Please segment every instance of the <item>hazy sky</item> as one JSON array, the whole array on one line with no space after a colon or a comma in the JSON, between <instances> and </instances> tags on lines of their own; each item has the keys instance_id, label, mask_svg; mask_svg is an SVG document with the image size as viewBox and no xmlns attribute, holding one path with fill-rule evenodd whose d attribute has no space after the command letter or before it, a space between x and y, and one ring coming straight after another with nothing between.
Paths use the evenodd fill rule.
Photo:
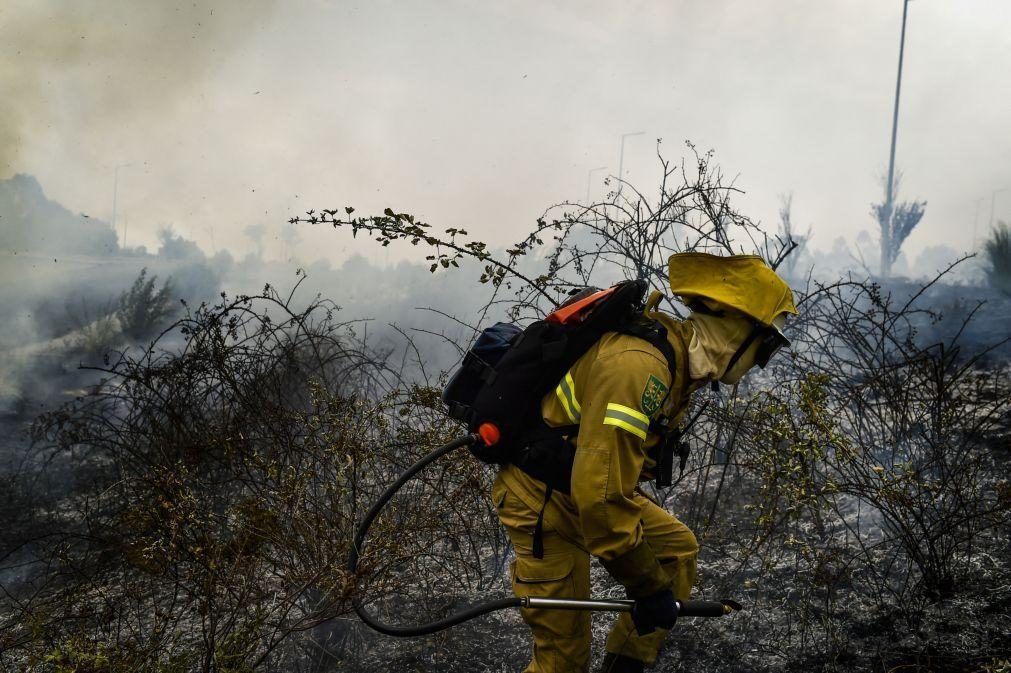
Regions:
<instances>
[{"instance_id":1,"label":"hazy sky","mask_svg":"<svg viewBox=\"0 0 1011 673\"><path fill-rule=\"evenodd\" d=\"M21 171L36 175L49 195L71 209L110 218L115 165L132 164L120 170L118 228L129 226L128 244L154 244L158 227L171 223L206 249L226 247L240 255L254 248L241 229L259 221L279 232L288 216L306 209L353 204L361 213L391 207L498 242L515 239L552 202L586 197L588 170L602 165L617 173L620 134L644 131L625 145L626 178L647 189L657 184L655 139L662 136L667 157L683 157L685 138L716 153L717 163L748 193L737 203L749 216L774 226L781 193L793 192L795 221L812 227L817 246L828 250L834 237L876 228L868 212L886 169L902 8L902 0L712 0L705 2L327 2L150 2L2 0L0 15L0 179ZM909 254L940 243L967 250L977 212L981 236L989 217L993 190L1011 188L1011 5L1007 0L912 0L910 5L896 163L904 173L902 196L928 200L927 214L906 245ZM296 252L307 261L323 256L339 264L355 249L377 259L375 248L323 229L306 233ZM1010 190L996 194L996 217L1011 220ZM594 174L594 195L602 195L604 171Z\"/></svg>"}]
</instances>

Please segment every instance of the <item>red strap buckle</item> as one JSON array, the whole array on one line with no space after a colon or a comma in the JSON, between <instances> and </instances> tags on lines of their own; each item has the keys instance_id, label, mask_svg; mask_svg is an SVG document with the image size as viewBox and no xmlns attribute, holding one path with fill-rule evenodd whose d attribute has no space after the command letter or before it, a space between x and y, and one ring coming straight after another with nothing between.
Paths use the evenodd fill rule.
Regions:
<instances>
[{"instance_id":1,"label":"red strap buckle","mask_svg":"<svg viewBox=\"0 0 1011 673\"><path fill-rule=\"evenodd\" d=\"M594 305L608 296L616 290L616 286L607 289L599 291L580 300L557 309L546 317L547 322L563 325L576 324L582 321L590 311Z\"/></svg>"}]
</instances>

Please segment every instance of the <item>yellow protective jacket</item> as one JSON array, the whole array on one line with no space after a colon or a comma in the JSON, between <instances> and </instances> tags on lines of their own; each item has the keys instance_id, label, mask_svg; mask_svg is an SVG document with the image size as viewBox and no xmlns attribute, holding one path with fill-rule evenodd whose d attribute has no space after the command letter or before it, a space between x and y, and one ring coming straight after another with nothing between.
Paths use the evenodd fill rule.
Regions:
<instances>
[{"instance_id":1,"label":"yellow protective jacket","mask_svg":"<svg viewBox=\"0 0 1011 673\"><path fill-rule=\"evenodd\" d=\"M650 478L654 464L648 452L660 439L648 431L650 420L661 413L678 423L688 403L688 394L693 388L688 380L687 348L691 335L691 326L660 313L648 314L664 324L675 353L677 370L673 378L662 353L642 338L611 332L606 334L574 364L558 386L541 401L542 418L551 426L579 424L569 495L554 491L543 515L565 538L597 557L633 597L653 593L671 584L643 538L639 505L634 499L637 482ZM511 464L501 469L497 479L535 512L544 506L546 485Z\"/></svg>"}]
</instances>

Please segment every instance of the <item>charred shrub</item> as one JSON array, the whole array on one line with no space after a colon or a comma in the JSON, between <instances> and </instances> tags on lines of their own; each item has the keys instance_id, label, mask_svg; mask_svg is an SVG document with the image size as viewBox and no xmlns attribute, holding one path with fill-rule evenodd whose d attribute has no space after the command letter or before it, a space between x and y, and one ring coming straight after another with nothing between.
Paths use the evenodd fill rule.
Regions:
<instances>
[{"instance_id":1,"label":"charred shrub","mask_svg":"<svg viewBox=\"0 0 1011 673\"><path fill-rule=\"evenodd\" d=\"M408 457L403 449L390 454L385 447L442 438L438 423L417 431L408 428L424 406L423 390L402 393L395 387L399 375L355 338L350 324L337 321L335 306L317 300L300 310L267 286L261 295L226 298L214 306L202 305L175 324L141 355L122 354L101 370L103 383L75 402L39 418L34 428L35 480L40 482L60 473L59 497L45 509L33 509L34 531L47 531L41 540L23 526L5 556L32 570L22 582L5 575L3 656L17 662L89 670L103 661L133 670L189 661L184 670L249 670L279 665L295 648L292 635L312 631L349 610L352 579L346 569L348 546L356 519ZM363 572L403 554L395 534L362 560ZM421 512L412 519L421 528L437 529ZM136 284L138 298L154 285ZM394 577L383 589L397 590ZM445 475L438 488L451 488Z\"/></svg>"}]
</instances>

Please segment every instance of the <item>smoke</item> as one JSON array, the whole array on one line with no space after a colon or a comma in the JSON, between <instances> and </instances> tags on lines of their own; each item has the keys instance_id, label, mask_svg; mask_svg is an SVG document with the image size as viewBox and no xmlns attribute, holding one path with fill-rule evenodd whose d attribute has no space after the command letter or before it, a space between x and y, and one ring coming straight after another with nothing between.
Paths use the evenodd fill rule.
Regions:
<instances>
[{"instance_id":1,"label":"smoke","mask_svg":"<svg viewBox=\"0 0 1011 673\"><path fill-rule=\"evenodd\" d=\"M173 114L177 102L224 62L271 13L275 0L245 0L241 2L134 2L114 0L87 0L71 3L54 0L8 0L0 6L0 80L3 84L3 112L0 116L0 175L12 173L31 142L48 142L56 152L63 143L85 144L109 129L139 121L151 122Z\"/></svg>"},{"instance_id":2,"label":"smoke","mask_svg":"<svg viewBox=\"0 0 1011 673\"><path fill-rule=\"evenodd\" d=\"M242 2L135 2L111 0L85 0L69 3L52 0L6 0L0 4L0 178L18 172L28 156L48 157L56 163L74 152L87 154L89 170L118 161L109 151L131 126L144 127L149 141L214 72L225 64L272 13L275 0L246 0ZM62 335L68 331L68 306L95 319L145 266L163 279L180 272L180 260L154 260L139 253L132 258L106 259L119 250L116 234L106 223L67 211L46 199L35 179L22 175L0 186L0 243L4 257L0 306L8 319L0 329L0 348L6 356L0 371L0 414L8 410L10 402L25 398L25 381L44 379L36 372L40 352L63 358ZM197 280L179 289L202 295L217 282L201 259L190 264L204 275L185 274ZM77 362L54 362L56 369L72 369Z\"/></svg>"},{"instance_id":3,"label":"smoke","mask_svg":"<svg viewBox=\"0 0 1011 673\"><path fill-rule=\"evenodd\" d=\"M120 331L115 317L121 296L143 270L163 283L171 278L172 304L178 307L180 298L192 303L213 299L230 264L226 254L207 259L195 244L164 230L157 254L149 254L142 249L121 249L109 224L99 219L75 215L47 196L34 176L19 174L9 180L0 180L0 315L6 318L0 325L0 436L7 436L2 417L27 418L47 404L60 402L95 377L78 370L79 365L100 365L104 352L130 345ZM0 441L0 460L4 452Z\"/></svg>"}]
</instances>

